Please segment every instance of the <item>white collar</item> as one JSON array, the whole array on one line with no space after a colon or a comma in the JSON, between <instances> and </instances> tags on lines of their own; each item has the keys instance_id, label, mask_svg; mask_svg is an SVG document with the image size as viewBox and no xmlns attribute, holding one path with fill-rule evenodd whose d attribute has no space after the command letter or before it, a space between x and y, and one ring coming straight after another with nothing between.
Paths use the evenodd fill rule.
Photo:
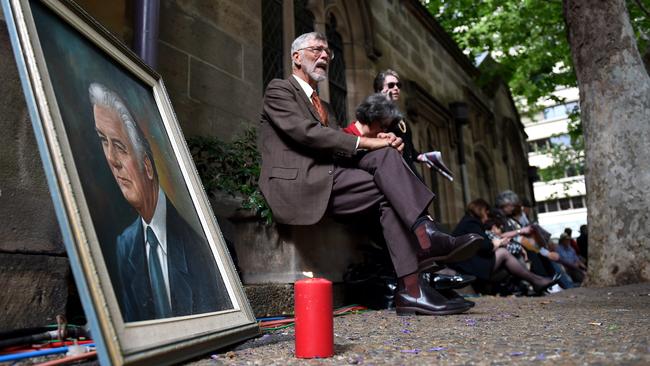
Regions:
<instances>
[{"instance_id":1,"label":"white collar","mask_svg":"<svg viewBox=\"0 0 650 366\"><path fill-rule=\"evenodd\" d=\"M158 197L154 214L150 223L148 225L141 217L141 221L143 225L144 230L145 234L147 227L151 227L158 240L162 250L167 255L166 234L166 197L161 187L159 187ZM145 235L145 242L146 240L146 233Z\"/></svg>"},{"instance_id":2,"label":"white collar","mask_svg":"<svg viewBox=\"0 0 650 366\"><path fill-rule=\"evenodd\" d=\"M314 90L308 83L296 75L294 73L292 76L296 79L303 90L307 96L310 102L313 103L311 99L312 93L313 95Z\"/></svg>"}]
</instances>

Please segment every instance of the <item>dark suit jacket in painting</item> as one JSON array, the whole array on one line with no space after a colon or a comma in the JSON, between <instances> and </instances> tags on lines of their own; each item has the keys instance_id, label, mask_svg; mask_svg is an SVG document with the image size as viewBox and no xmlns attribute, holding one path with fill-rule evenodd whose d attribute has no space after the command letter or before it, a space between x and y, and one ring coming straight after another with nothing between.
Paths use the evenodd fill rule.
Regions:
<instances>
[{"instance_id":1,"label":"dark suit jacket in painting","mask_svg":"<svg viewBox=\"0 0 650 366\"><path fill-rule=\"evenodd\" d=\"M166 220L169 281L172 313L173 317L217 311L232 308L231 302L208 243L192 229L189 225L179 214L168 199ZM117 237L117 262L119 283L116 289L124 321L128 322L154 319L155 315L148 272L145 241L141 218L140 216Z\"/></svg>"},{"instance_id":2,"label":"dark suit jacket in painting","mask_svg":"<svg viewBox=\"0 0 650 366\"><path fill-rule=\"evenodd\" d=\"M298 82L292 76L285 80L275 79L271 81L266 89L258 144L262 158L262 167L259 183L260 189L273 211L274 218L278 223L298 225L309 225L318 222L325 214L332 189L334 162L335 156L349 157L355 154L357 137L341 132L335 117L327 103L322 102L329 114L329 127L323 126L315 109Z\"/></svg>"}]
</instances>

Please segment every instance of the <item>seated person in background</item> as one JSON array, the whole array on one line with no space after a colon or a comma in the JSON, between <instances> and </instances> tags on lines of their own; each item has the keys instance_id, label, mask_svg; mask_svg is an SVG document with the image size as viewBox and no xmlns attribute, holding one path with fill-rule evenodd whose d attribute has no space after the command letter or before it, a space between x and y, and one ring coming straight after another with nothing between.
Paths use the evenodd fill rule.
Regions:
<instances>
[{"instance_id":1,"label":"seated person in background","mask_svg":"<svg viewBox=\"0 0 650 366\"><path fill-rule=\"evenodd\" d=\"M572 236L572 229L569 227L568 227L564 229L564 233L567 234L569 241L569 242L571 246L578 255L581 255L577 242Z\"/></svg>"},{"instance_id":2,"label":"seated person in background","mask_svg":"<svg viewBox=\"0 0 650 366\"><path fill-rule=\"evenodd\" d=\"M515 213L515 208L520 204L520 200L517 194L510 190L502 191L496 198L495 203L497 210L495 210L497 218L505 220L502 237L509 238L514 238L522 243L526 249L528 258L531 264L530 268L531 272L541 276L550 277L560 274L561 278L559 284L564 289L574 287L570 277L562 270L562 266L558 263L559 255L550 248L545 248L530 239L534 231L531 225L523 227L514 217ZM521 239L526 237L526 240Z\"/></svg>"},{"instance_id":3,"label":"seated person in background","mask_svg":"<svg viewBox=\"0 0 650 366\"><path fill-rule=\"evenodd\" d=\"M580 226L580 234L576 240L579 248L579 254L585 265L588 266L588 231L587 226L588 225L584 224Z\"/></svg>"},{"instance_id":4,"label":"seated person in background","mask_svg":"<svg viewBox=\"0 0 650 366\"><path fill-rule=\"evenodd\" d=\"M550 287L557 283L560 277L548 278L537 275L531 272L505 248L511 239L501 237L501 224L498 220L488 219L489 205L484 199L476 199L468 204L466 213L453 231L452 235L462 235L472 233L481 235L484 239L477 254L468 260L448 265L452 268L462 273L471 274L484 281L491 282L494 273L503 267L515 277L525 280L532 284L536 293L542 294Z\"/></svg>"},{"instance_id":5,"label":"seated person in background","mask_svg":"<svg viewBox=\"0 0 650 366\"><path fill-rule=\"evenodd\" d=\"M532 206L530 202L526 197L521 200L521 204L519 208L519 213L520 214L516 215L516 219L522 227L525 227L531 224L530 220L532 211Z\"/></svg>"},{"instance_id":6,"label":"seated person in background","mask_svg":"<svg viewBox=\"0 0 650 366\"><path fill-rule=\"evenodd\" d=\"M560 257L560 262L574 282L580 283L584 280L586 267L579 258L572 246L570 244L570 236L566 233L562 233L559 240L559 244L556 249Z\"/></svg>"}]
</instances>

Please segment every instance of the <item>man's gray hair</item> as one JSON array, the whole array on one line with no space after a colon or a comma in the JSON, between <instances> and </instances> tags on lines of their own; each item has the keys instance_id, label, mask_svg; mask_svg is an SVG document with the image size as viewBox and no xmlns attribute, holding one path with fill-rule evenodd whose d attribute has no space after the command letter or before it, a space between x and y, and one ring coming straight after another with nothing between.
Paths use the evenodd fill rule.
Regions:
<instances>
[{"instance_id":1,"label":"man's gray hair","mask_svg":"<svg viewBox=\"0 0 650 366\"><path fill-rule=\"evenodd\" d=\"M495 206L499 208L500 208L509 204L516 205L520 203L521 202L517 194L509 189L498 194L495 200Z\"/></svg>"},{"instance_id":2,"label":"man's gray hair","mask_svg":"<svg viewBox=\"0 0 650 366\"><path fill-rule=\"evenodd\" d=\"M117 113L117 114L124 125L131 144L137 156L142 159L138 159L138 165L142 171L144 168L144 157L148 156L153 167L154 175L157 176L153 155L150 145L142 131L138 126L122 98L115 92L104 85L96 82L89 85L89 94L90 100L93 106L97 105L111 110Z\"/></svg>"},{"instance_id":3,"label":"man's gray hair","mask_svg":"<svg viewBox=\"0 0 650 366\"><path fill-rule=\"evenodd\" d=\"M322 41L327 42L327 38L323 33L317 32L308 32L310 33L305 33L297 37L293 42L291 48L291 55L301 49L305 47L306 43L312 40L318 40Z\"/></svg>"}]
</instances>

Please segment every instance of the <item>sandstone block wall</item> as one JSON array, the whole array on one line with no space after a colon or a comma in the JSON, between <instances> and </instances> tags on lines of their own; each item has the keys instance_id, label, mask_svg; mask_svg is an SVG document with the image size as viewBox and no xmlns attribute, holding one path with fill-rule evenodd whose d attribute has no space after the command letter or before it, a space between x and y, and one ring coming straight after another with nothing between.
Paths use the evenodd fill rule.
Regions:
<instances>
[{"instance_id":1,"label":"sandstone block wall","mask_svg":"<svg viewBox=\"0 0 650 366\"><path fill-rule=\"evenodd\" d=\"M262 84L261 2L252 0L186 1L162 0L160 12L159 71L163 77L174 108L186 136L217 136L228 139L250 126L258 123L261 110Z\"/></svg>"},{"instance_id":2,"label":"sandstone block wall","mask_svg":"<svg viewBox=\"0 0 650 366\"><path fill-rule=\"evenodd\" d=\"M42 326L53 322L57 314L65 314L68 301L68 294L72 279L61 236L38 150L36 141L23 94L6 25L3 18L0 22L0 84L4 90L0 94L0 141L0 287L2 291L0 298L0 331L29 326Z\"/></svg>"}]
</instances>

